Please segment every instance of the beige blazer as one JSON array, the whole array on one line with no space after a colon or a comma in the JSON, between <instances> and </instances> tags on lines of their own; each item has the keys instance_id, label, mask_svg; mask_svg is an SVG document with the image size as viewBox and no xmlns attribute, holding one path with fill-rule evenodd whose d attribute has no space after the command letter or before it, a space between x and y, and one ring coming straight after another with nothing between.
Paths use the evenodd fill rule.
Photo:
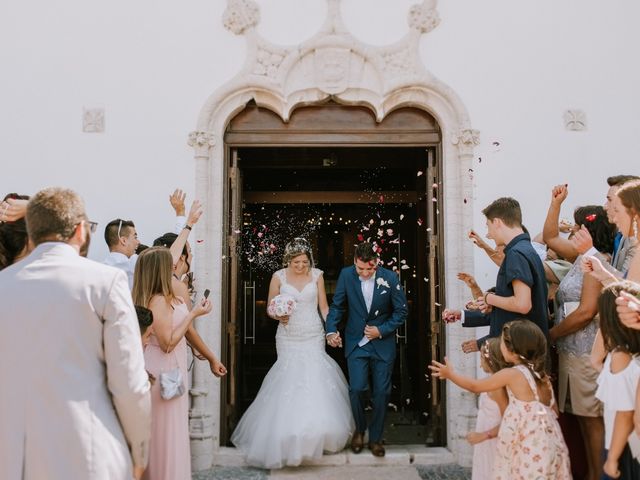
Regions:
<instances>
[{"instance_id":1,"label":"beige blazer","mask_svg":"<svg viewBox=\"0 0 640 480\"><path fill-rule=\"evenodd\" d=\"M0 272L0 480L81 479L130 480L132 476L132 458L137 465L146 465L150 432L151 407L148 377L145 371L139 329L126 276L122 271L81 257L66 243L53 242L40 245L25 259Z\"/></svg>"}]
</instances>

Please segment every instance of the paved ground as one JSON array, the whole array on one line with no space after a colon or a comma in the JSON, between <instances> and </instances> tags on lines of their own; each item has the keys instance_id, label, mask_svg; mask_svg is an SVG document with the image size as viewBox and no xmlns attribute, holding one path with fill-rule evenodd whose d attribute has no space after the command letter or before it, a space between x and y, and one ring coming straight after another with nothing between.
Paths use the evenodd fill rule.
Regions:
<instances>
[{"instance_id":1,"label":"paved ground","mask_svg":"<svg viewBox=\"0 0 640 480\"><path fill-rule=\"evenodd\" d=\"M290 468L270 471L247 467L217 467L211 470L194 474L192 480L315 480L465 480L471 479L471 470L454 464L446 465L384 466L321 466Z\"/></svg>"}]
</instances>

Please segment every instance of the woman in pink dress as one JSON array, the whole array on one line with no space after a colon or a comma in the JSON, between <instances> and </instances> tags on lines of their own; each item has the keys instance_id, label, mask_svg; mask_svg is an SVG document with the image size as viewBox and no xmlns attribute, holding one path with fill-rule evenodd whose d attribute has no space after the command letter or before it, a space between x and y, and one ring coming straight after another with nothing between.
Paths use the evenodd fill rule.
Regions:
<instances>
[{"instance_id":1,"label":"woman in pink dress","mask_svg":"<svg viewBox=\"0 0 640 480\"><path fill-rule=\"evenodd\" d=\"M172 257L169 249L162 247L152 247L142 252L137 261L134 275L133 298L135 304L149 308L153 314L152 333L144 352L146 368L151 375L157 379L151 387L152 403L152 428L149 457L149 463L144 475L146 480L166 480L191 479L191 471L188 420L189 398L185 392L166 401L161 395L160 374L180 368L183 389L186 390L187 368L187 350L185 334L195 318L211 312L211 305L207 298L198 303L189 311L182 298L175 296L172 287Z\"/></svg>"}]
</instances>

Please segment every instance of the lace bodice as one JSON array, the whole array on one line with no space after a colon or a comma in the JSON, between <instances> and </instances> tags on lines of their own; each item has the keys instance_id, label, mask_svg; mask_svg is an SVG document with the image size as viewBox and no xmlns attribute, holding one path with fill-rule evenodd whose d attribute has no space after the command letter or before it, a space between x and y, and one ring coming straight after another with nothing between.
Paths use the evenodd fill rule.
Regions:
<instances>
[{"instance_id":1,"label":"lace bodice","mask_svg":"<svg viewBox=\"0 0 640 480\"><path fill-rule=\"evenodd\" d=\"M556 325L562 322L565 318L564 309L565 302L580 302L583 280L583 273L581 269L581 255L575 261L572 267L560 283L556 297L556 304L557 304L555 321ZM597 321L593 320L579 331L558 339L556 343L559 351L576 355L581 356L590 354L598 327Z\"/></svg>"},{"instance_id":2,"label":"lace bodice","mask_svg":"<svg viewBox=\"0 0 640 480\"><path fill-rule=\"evenodd\" d=\"M288 324L279 326L277 335L284 334L289 337L294 336L299 336L306 337L320 334L324 335L324 330L323 323L318 312L318 295L317 282L323 271L313 268L311 272L311 280L299 290L295 287L287 282L286 269L282 269L274 273L281 282L280 293L290 295L296 300L296 307L289 320Z\"/></svg>"}]
</instances>

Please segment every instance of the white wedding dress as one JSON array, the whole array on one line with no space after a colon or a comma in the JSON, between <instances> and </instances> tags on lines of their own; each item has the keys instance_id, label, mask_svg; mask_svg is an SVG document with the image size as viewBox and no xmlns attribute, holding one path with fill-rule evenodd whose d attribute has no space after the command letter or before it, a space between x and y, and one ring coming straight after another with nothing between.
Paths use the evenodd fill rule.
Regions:
<instances>
[{"instance_id":1,"label":"white wedding dress","mask_svg":"<svg viewBox=\"0 0 640 480\"><path fill-rule=\"evenodd\" d=\"M346 381L338 365L325 353L325 334L322 320L318 312L317 292L317 281L322 271L312 268L312 280L300 291L287 283L284 269L275 272L281 283L280 293L294 296L297 305L287 325L279 324L276 335L277 360L265 377L256 397L239 422L230 440L246 455L247 464L264 468L277 468L300 465L304 461L321 457L324 451L332 453L342 450L349 440L354 428Z\"/></svg>"}]
</instances>

